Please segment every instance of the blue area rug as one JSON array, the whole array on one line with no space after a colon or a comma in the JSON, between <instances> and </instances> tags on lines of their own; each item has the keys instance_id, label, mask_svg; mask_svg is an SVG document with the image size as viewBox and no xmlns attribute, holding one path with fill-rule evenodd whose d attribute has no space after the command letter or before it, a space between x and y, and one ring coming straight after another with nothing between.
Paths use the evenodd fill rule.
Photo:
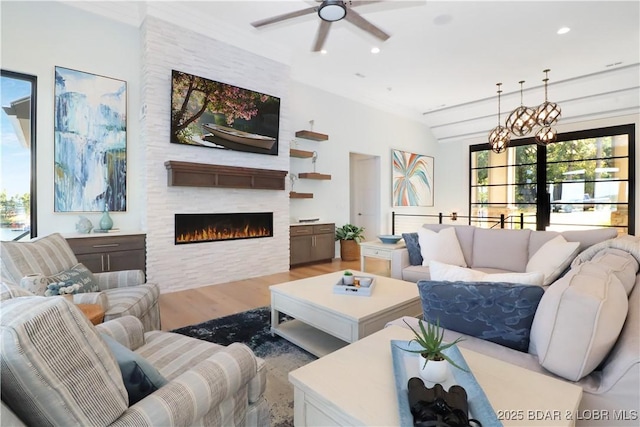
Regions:
<instances>
[{"instance_id":1,"label":"blue area rug","mask_svg":"<svg viewBox=\"0 0 640 427\"><path fill-rule=\"evenodd\" d=\"M265 360L267 371L267 387L265 396L271 407L271 427L286 427L293 426L293 387L288 380L288 373L318 358L278 336L272 336L270 332L270 307L261 307L252 310L177 329L172 331L176 333L226 346L234 342L241 342L249 346L257 356ZM288 320L287 316L281 315L281 321Z\"/></svg>"}]
</instances>

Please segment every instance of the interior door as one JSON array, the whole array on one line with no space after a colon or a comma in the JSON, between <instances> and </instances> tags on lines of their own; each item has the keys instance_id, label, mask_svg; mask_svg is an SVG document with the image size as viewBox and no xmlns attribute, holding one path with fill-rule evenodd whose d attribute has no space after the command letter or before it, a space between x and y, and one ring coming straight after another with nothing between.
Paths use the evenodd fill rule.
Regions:
<instances>
[{"instance_id":1,"label":"interior door","mask_svg":"<svg viewBox=\"0 0 640 427\"><path fill-rule=\"evenodd\" d=\"M365 241L374 240L380 232L380 156L373 156L354 153L350 153L350 160L351 167L350 180L351 210L350 219L351 223L360 227L364 227Z\"/></svg>"}]
</instances>

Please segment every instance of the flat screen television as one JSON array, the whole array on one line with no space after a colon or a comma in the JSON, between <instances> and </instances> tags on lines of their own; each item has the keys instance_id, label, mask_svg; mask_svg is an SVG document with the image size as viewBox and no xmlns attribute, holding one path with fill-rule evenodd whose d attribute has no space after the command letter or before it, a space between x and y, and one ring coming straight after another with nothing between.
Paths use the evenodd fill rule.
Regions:
<instances>
[{"instance_id":1,"label":"flat screen television","mask_svg":"<svg viewBox=\"0 0 640 427\"><path fill-rule=\"evenodd\" d=\"M272 155L278 155L278 142L280 107L280 98L182 72L172 69L171 120L171 143L190 145Z\"/></svg>"}]
</instances>

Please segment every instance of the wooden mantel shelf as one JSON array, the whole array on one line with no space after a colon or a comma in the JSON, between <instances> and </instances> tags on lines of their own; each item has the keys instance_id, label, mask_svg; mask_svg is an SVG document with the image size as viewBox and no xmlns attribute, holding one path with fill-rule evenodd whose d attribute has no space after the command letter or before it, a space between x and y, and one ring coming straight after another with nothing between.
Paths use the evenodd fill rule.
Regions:
<instances>
[{"instance_id":1,"label":"wooden mantel shelf","mask_svg":"<svg viewBox=\"0 0 640 427\"><path fill-rule=\"evenodd\" d=\"M168 173L168 186L213 187L239 188L254 189L284 190L287 171L228 166L176 161L168 161L164 163Z\"/></svg>"}]
</instances>

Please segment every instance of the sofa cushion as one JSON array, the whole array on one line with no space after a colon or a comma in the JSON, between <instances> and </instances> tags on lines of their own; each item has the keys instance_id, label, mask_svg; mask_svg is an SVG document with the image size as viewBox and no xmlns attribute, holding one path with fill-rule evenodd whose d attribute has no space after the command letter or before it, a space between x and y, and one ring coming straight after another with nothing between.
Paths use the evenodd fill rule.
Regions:
<instances>
[{"instance_id":1,"label":"sofa cushion","mask_svg":"<svg viewBox=\"0 0 640 427\"><path fill-rule=\"evenodd\" d=\"M561 232L562 236L569 242L580 242L579 253L594 245L603 241L615 238L618 234L616 228L611 227L609 228L600 228L584 230L570 230Z\"/></svg>"},{"instance_id":2,"label":"sofa cushion","mask_svg":"<svg viewBox=\"0 0 640 427\"><path fill-rule=\"evenodd\" d=\"M418 233L419 243L424 266L428 266L430 261L434 260L449 264L457 265L466 267L466 262L458 241L455 230L451 227L435 232L425 228L419 228Z\"/></svg>"},{"instance_id":3,"label":"sofa cushion","mask_svg":"<svg viewBox=\"0 0 640 427\"><path fill-rule=\"evenodd\" d=\"M423 260L419 244L418 235L417 231L413 233L403 233L402 236L406 246L408 252L410 265L422 265Z\"/></svg>"},{"instance_id":4,"label":"sofa cushion","mask_svg":"<svg viewBox=\"0 0 640 427\"><path fill-rule=\"evenodd\" d=\"M487 273L482 271L445 264L435 261L430 261L430 279L437 281L486 282L506 282L527 285L531 285L542 286L544 277L543 273L539 272L520 273L514 272Z\"/></svg>"},{"instance_id":5,"label":"sofa cushion","mask_svg":"<svg viewBox=\"0 0 640 427\"><path fill-rule=\"evenodd\" d=\"M436 281L464 282L481 281L484 276L486 276L486 273L471 269L443 263L436 261L431 261L429 265L430 276L431 280Z\"/></svg>"},{"instance_id":6,"label":"sofa cushion","mask_svg":"<svg viewBox=\"0 0 640 427\"><path fill-rule=\"evenodd\" d=\"M80 287L76 292L79 293L95 292L99 291L98 281L90 270L80 262L71 268L49 276L45 278L49 284L58 283L63 283L67 286L79 283ZM58 295L58 293L49 292L49 294L45 293L45 296Z\"/></svg>"},{"instance_id":7,"label":"sofa cushion","mask_svg":"<svg viewBox=\"0 0 640 427\"><path fill-rule=\"evenodd\" d=\"M65 238L60 233L55 233L34 241L26 242L16 242L0 241L0 272L2 279L11 283L18 284L22 277L32 274L40 273L45 276L49 276L70 268L79 263Z\"/></svg>"},{"instance_id":8,"label":"sofa cushion","mask_svg":"<svg viewBox=\"0 0 640 427\"><path fill-rule=\"evenodd\" d=\"M537 355L541 365L551 372L572 381L577 381L592 372L604 359L614 345L623 326L628 311L628 302L625 290L617 277L609 270L591 261L571 269L568 273L548 288L541 300L532 325L529 352Z\"/></svg>"},{"instance_id":9,"label":"sofa cushion","mask_svg":"<svg viewBox=\"0 0 640 427\"><path fill-rule=\"evenodd\" d=\"M473 260L470 267L474 268L479 267L487 267L520 272L525 272L526 265L528 261L528 249L530 230L487 229L478 228L475 231L473 247Z\"/></svg>"},{"instance_id":10,"label":"sofa cushion","mask_svg":"<svg viewBox=\"0 0 640 427\"><path fill-rule=\"evenodd\" d=\"M117 363L96 330L77 307L62 298L49 298L34 296L5 300L0 305L2 313L0 320L2 349L0 353L2 399L26 425L58 425L62 426L81 425L111 425L127 408L127 393L122 381Z\"/></svg>"},{"instance_id":11,"label":"sofa cushion","mask_svg":"<svg viewBox=\"0 0 640 427\"><path fill-rule=\"evenodd\" d=\"M437 320L442 327L486 340L521 351L526 352L529 345L529 333L536 309L544 291L541 287L506 283L451 282L431 281L419 281L418 286L422 302L424 319L435 324Z\"/></svg>"},{"instance_id":12,"label":"sofa cushion","mask_svg":"<svg viewBox=\"0 0 640 427\"><path fill-rule=\"evenodd\" d=\"M542 272L544 275L544 286L549 285L555 281L568 267L578 253L579 246L579 242L567 242L562 235L558 235L545 243L529 260L526 266L526 272Z\"/></svg>"},{"instance_id":13,"label":"sofa cushion","mask_svg":"<svg viewBox=\"0 0 640 427\"><path fill-rule=\"evenodd\" d=\"M607 248L598 252L591 260L591 262L597 263L601 266L610 270L620 281L624 287L628 296L635 285L637 275L639 268L639 262L629 253L620 249L612 248Z\"/></svg>"},{"instance_id":14,"label":"sofa cushion","mask_svg":"<svg viewBox=\"0 0 640 427\"><path fill-rule=\"evenodd\" d=\"M111 351L119 366L124 384L129 396L129 405L133 405L142 399L168 383L155 367L141 356L137 354L106 334L101 334L101 336Z\"/></svg>"},{"instance_id":15,"label":"sofa cushion","mask_svg":"<svg viewBox=\"0 0 640 427\"><path fill-rule=\"evenodd\" d=\"M475 226L465 225L439 224L425 224L421 227L437 232L445 228L454 228L459 244L461 248L467 265L471 265L473 250L473 242L476 228Z\"/></svg>"}]
</instances>

